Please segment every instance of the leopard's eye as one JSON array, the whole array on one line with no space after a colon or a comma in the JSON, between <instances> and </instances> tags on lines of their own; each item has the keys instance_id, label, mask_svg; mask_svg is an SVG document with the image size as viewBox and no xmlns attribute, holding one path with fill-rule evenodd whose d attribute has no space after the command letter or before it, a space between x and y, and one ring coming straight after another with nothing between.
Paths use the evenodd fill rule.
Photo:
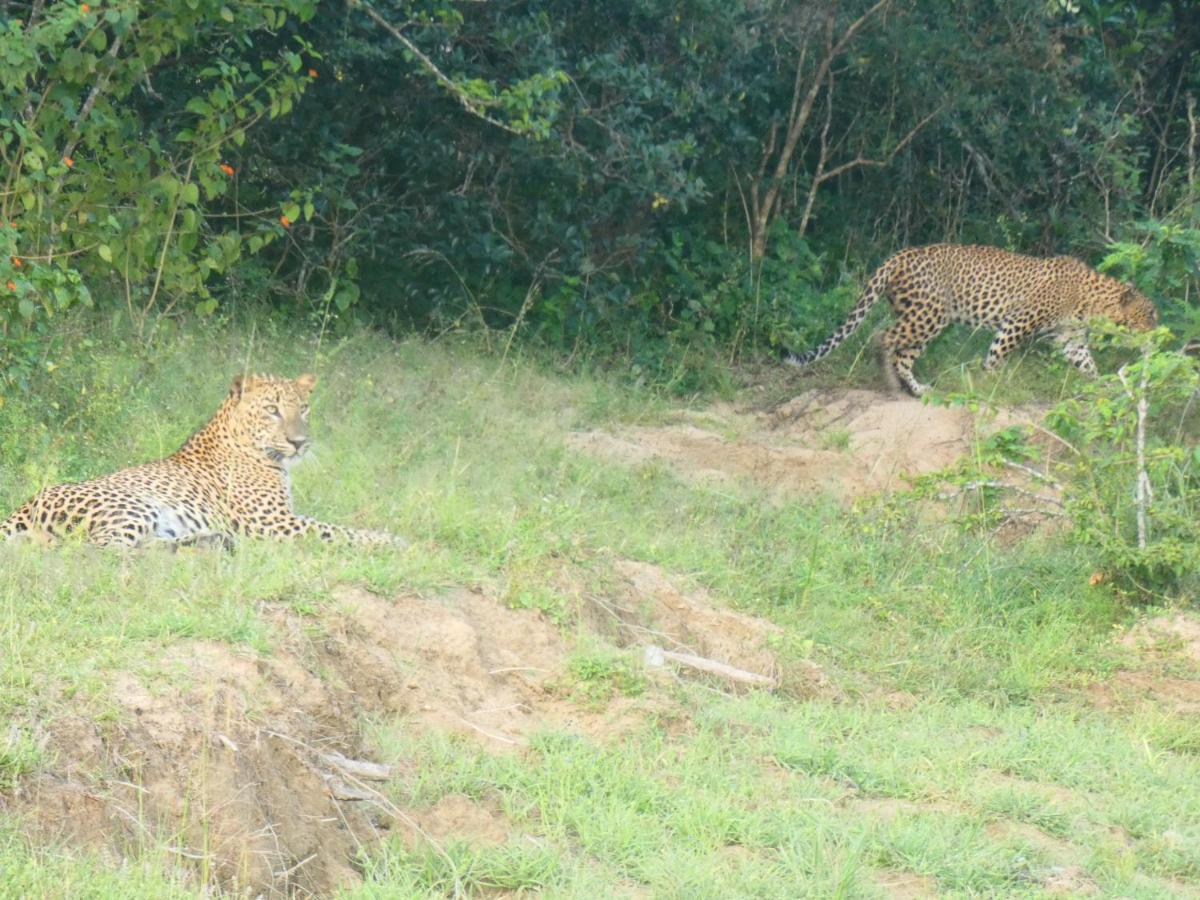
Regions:
<instances>
[{"instance_id":1,"label":"leopard's eye","mask_svg":"<svg viewBox=\"0 0 1200 900\"><path fill-rule=\"evenodd\" d=\"M277 417L279 416L279 408L275 405L271 404L271 405L266 406L266 411L269 415Z\"/></svg>"},{"instance_id":2,"label":"leopard's eye","mask_svg":"<svg viewBox=\"0 0 1200 900\"><path fill-rule=\"evenodd\" d=\"M300 414L302 418L307 418L309 413L309 406L306 404L300 408Z\"/></svg>"}]
</instances>

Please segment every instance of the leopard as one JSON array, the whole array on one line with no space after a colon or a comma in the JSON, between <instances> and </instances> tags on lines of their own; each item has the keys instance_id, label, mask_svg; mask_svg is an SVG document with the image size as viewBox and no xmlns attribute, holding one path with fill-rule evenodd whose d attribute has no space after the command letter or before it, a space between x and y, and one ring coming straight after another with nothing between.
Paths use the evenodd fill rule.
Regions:
<instances>
[{"instance_id":1,"label":"leopard","mask_svg":"<svg viewBox=\"0 0 1200 900\"><path fill-rule=\"evenodd\" d=\"M0 523L0 541L23 538L54 544L73 534L89 544L130 548L162 543L173 547L216 544L232 549L237 538L293 539L304 535L365 545L407 546L406 540L390 532L346 527L297 514L293 509L290 470L310 450L309 400L317 379L310 373L291 379L276 376L238 374L214 416L170 455L90 480L47 486Z\"/></svg>"},{"instance_id":2,"label":"leopard","mask_svg":"<svg viewBox=\"0 0 1200 900\"><path fill-rule=\"evenodd\" d=\"M1101 317L1135 331L1148 331L1158 324L1158 312L1152 301L1137 289L1092 268L1072 256L1034 257L990 246L944 243L906 248L892 255L872 274L851 313L829 338L813 349L800 353L782 347L784 362L801 368L826 356L859 327L880 297L887 297L896 320L882 334L883 369L895 387L902 387L917 398L929 389L914 376L914 364L927 345L952 322L996 331L983 364L984 370L995 370L1021 341L1042 335L1056 339L1065 358L1084 374L1095 378L1097 369L1086 342L1087 321Z\"/></svg>"}]
</instances>

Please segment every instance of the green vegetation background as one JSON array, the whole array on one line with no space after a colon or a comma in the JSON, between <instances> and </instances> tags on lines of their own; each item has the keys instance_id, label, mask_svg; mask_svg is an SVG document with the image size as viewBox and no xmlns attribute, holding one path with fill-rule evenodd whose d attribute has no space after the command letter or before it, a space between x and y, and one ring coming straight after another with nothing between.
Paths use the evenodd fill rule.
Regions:
<instances>
[{"instance_id":1,"label":"green vegetation background","mask_svg":"<svg viewBox=\"0 0 1200 900\"><path fill-rule=\"evenodd\" d=\"M566 354L599 353L636 377L687 392L719 382L717 361L771 351L783 340L802 347L824 336L847 309L864 272L904 245L946 240L995 244L1022 252L1073 254L1140 284L1184 339L1195 334L1200 7L1196 2L859 0L843 4L771 0L618 0L614 2L449 3L444 0L361 2L176 0L148 5L6 2L0 14L0 387L10 392L47 360L44 340L64 308L93 303L122 313L145 335L166 315L206 314L268 302L321 329L354 312L395 329L508 328Z\"/></svg>"}]
</instances>

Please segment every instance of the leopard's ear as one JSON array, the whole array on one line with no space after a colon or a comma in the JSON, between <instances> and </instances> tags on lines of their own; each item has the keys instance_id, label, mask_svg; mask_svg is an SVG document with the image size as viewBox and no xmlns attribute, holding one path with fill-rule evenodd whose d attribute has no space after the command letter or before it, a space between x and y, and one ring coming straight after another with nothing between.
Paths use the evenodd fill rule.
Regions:
<instances>
[{"instance_id":1,"label":"leopard's ear","mask_svg":"<svg viewBox=\"0 0 1200 900\"><path fill-rule=\"evenodd\" d=\"M240 373L233 378L229 394L234 400L240 400L248 377L244 373Z\"/></svg>"},{"instance_id":2,"label":"leopard's ear","mask_svg":"<svg viewBox=\"0 0 1200 900\"><path fill-rule=\"evenodd\" d=\"M311 393L316 382L316 376L309 373L304 373L295 380L295 384L297 388L303 396L307 396Z\"/></svg>"}]
</instances>

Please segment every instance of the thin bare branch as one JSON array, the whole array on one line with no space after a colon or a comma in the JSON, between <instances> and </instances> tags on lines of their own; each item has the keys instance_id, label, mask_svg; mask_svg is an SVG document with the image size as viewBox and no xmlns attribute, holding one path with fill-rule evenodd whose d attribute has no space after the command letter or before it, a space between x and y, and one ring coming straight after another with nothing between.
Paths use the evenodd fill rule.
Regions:
<instances>
[{"instance_id":1,"label":"thin bare branch","mask_svg":"<svg viewBox=\"0 0 1200 900\"><path fill-rule=\"evenodd\" d=\"M1135 401L1137 418L1135 445L1136 457L1135 498L1138 550L1145 551L1148 543L1148 508L1153 499L1153 491L1147 469L1146 450L1146 424L1148 416L1149 365L1151 349L1147 343L1142 349L1140 378L1136 392L1128 383L1125 366L1118 370L1117 376L1130 399Z\"/></svg>"},{"instance_id":2,"label":"thin bare branch","mask_svg":"<svg viewBox=\"0 0 1200 900\"><path fill-rule=\"evenodd\" d=\"M941 112L944 106L939 106L920 121L881 159L873 159L860 156L825 172L820 175L818 181L823 182L838 176L851 169L861 166L879 167L888 165L895 156L906 147L926 125Z\"/></svg>"},{"instance_id":3,"label":"thin bare branch","mask_svg":"<svg viewBox=\"0 0 1200 900\"><path fill-rule=\"evenodd\" d=\"M804 79L804 65L807 57L808 37L806 32L802 51L797 62L792 99L788 117L788 124L772 175L766 182L761 200L755 200L752 246L753 256L760 259L765 251L766 234L776 210L782 188L800 137L807 125L819 93L826 84L833 62L846 46L873 16L890 5L891 0L879 0L849 25L835 41L835 17L832 10L825 19L825 48L806 90L802 90ZM752 196L758 193L752 189Z\"/></svg>"},{"instance_id":4,"label":"thin bare branch","mask_svg":"<svg viewBox=\"0 0 1200 900\"><path fill-rule=\"evenodd\" d=\"M797 230L797 234L802 237L807 231L818 190L824 179L822 178L829 155L828 134L832 120L834 85L834 74L832 70L828 74L826 101L826 114L824 123L819 136L819 152L816 173L810 183L806 198L805 205Z\"/></svg>"},{"instance_id":5,"label":"thin bare branch","mask_svg":"<svg viewBox=\"0 0 1200 900\"><path fill-rule=\"evenodd\" d=\"M776 687L776 680L772 677L738 668L715 660L689 653L666 650L656 645L647 645L644 649L644 659L647 665L653 667L661 667L668 661L739 683L763 687L770 689Z\"/></svg>"},{"instance_id":6,"label":"thin bare branch","mask_svg":"<svg viewBox=\"0 0 1200 900\"><path fill-rule=\"evenodd\" d=\"M385 19L367 3L362 0L345 0L351 9L362 9L368 17L390 34L418 59L423 68L433 76L438 83L451 93L468 113L514 135L520 135L519 131L488 114L476 99L472 98L456 83L441 71L436 64L401 31Z\"/></svg>"},{"instance_id":7,"label":"thin bare branch","mask_svg":"<svg viewBox=\"0 0 1200 900\"><path fill-rule=\"evenodd\" d=\"M1061 483L1049 475L1027 465L1010 460L1003 460L1004 465L1022 472L1033 478L1046 484L1056 489L1061 489Z\"/></svg>"}]
</instances>

